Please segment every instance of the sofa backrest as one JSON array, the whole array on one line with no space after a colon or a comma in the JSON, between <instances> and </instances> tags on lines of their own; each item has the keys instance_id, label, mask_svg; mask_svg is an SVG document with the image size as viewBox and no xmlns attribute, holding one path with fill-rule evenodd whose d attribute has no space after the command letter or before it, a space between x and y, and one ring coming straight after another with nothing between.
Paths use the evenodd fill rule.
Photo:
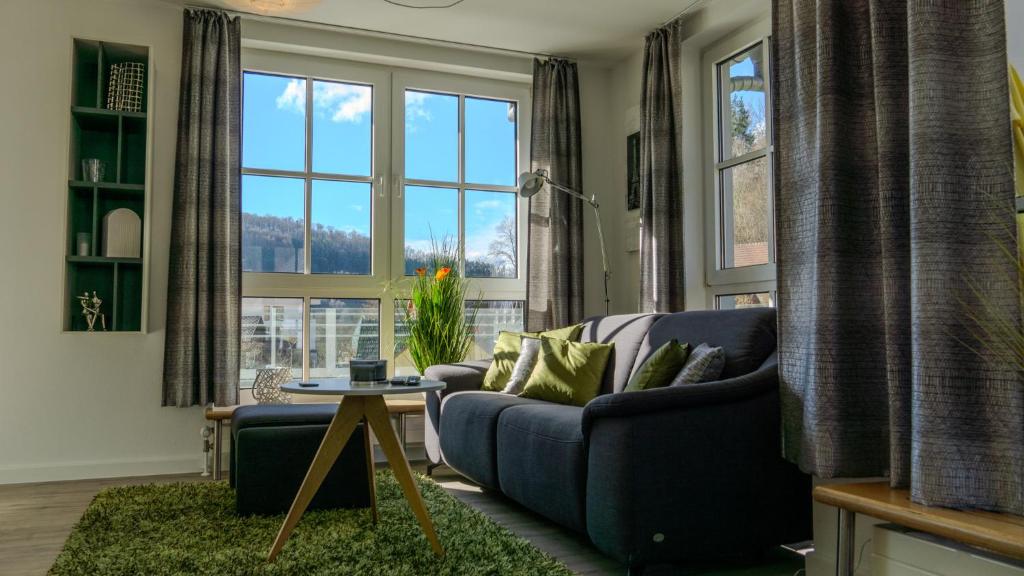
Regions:
<instances>
[{"instance_id":1,"label":"sofa backrest","mask_svg":"<svg viewBox=\"0 0 1024 576\"><path fill-rule=\"evenodd\" d=\"M660 346L674 338L693 347L702 343L723 347L727 357L721 378L729 378L749 373L759 368L776 349L777 339L775 310L771 308L750 308L734 310L684 312L664 315L650 327L636 355L630 375ZM621 391L622 387L616 387L615 392Z\"/></svg>"},{"instance_id":2,"label":"sofa backrest","mask_svg":"<svg viewBox=\"0 0 1024 576\"><path fill-rule=\"evenodd\" d=\"M604 394L623 390L631 374L637 354L646 335L650 329L663 315L659 314L632 314L590 318L586 320L580 338L581 342L615 343L615 350L606 368L600 394Z\"/></svg>"}]
</instances>

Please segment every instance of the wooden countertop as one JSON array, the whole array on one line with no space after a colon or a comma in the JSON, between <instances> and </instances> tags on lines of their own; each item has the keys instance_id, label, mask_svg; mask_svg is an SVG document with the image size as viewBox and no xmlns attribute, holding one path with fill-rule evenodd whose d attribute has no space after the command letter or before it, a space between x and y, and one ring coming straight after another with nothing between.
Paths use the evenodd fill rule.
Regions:
<instances>
[{"instance_id":1,"label":"wooden countertop","mask_svg":"<svg viewBox=\"0 0 1024 576\"><path fill-rule=\"evenodd\" d=\"M961 543L982 548L1017 559L1024 559L1024 517L983 511L966 511L920 505L911 502L908 490L890 488L887 482L840 484L817 486L813 492L814 499L822 503L866 515Z\"/></svg>"}]
</instances>

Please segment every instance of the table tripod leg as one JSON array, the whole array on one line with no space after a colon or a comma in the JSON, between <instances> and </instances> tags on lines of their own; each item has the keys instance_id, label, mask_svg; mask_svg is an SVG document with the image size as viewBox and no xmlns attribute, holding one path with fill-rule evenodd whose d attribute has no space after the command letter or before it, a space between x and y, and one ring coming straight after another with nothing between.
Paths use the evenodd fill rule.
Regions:
<instances>
[{"instance_id":1,"label":"table tripod leg","mask_svg":"<svg viewBox=\"0 0 1024 576\"><path fill-rule=\"evenodd\" d=\"M363 419L364 409L364 398L346 396L341 402L337 412L331 422L311 465L273 544L268 556L268 562L272 562L281 550L328 473L358 424Z\"/></svg>"}]
</instances>

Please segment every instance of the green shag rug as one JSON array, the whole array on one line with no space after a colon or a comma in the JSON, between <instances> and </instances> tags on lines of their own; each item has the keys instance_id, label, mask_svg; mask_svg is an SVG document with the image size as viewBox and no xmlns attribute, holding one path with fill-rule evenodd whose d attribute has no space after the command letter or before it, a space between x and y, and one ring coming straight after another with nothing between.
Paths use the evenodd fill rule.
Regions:
<instances>
[{"instance_id":1,"label":"green shag rug","mask_svg":"<svg viewBox=\"0 0 1024 576\"><path fill-rule=\"evenodd\" d=\"M266 555L283 520L283 515L239 517L234 513L234 493L226 482L202 482L108 488L97 495L74 529L49 573L53 575L317 575L385 575L389 576L478 575L567 576L573 574L565 566L454 497L426 477L416 477L447 556L436 559L390 470L378 472L378 506L380 522L374 527L367 509L308 511L273 564L265 563Z\"/></svg>"}]
</instances>

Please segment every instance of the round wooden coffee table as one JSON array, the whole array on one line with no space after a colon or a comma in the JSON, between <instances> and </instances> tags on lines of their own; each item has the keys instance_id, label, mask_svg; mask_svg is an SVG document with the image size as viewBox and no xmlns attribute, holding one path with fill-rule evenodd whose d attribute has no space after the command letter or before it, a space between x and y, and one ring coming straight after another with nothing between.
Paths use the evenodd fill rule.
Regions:
<instances>
[{"instance_id":1,"label":"round wooden coffee table","mask_svg":"<svg viewBox=\"0 0 1024 576\"><path fill-rule=\"evenodd\" d=\"M353 383L343 378L309 380L317 386L302 386L297 382L282 385L281 389L292 394L339 395L343 397L269 553L268 561L273 561L281 550L358 424L363 421L372 429L386 456L392 470L436 555L443 556L443 551L403 450L392 426L383 396L443 390L446 386L445 382L422 380L418 386L398 386L385 383ZM372 473L370 479L370 492L374 511L376 494Z\"/></svg>"}]
</instances>

